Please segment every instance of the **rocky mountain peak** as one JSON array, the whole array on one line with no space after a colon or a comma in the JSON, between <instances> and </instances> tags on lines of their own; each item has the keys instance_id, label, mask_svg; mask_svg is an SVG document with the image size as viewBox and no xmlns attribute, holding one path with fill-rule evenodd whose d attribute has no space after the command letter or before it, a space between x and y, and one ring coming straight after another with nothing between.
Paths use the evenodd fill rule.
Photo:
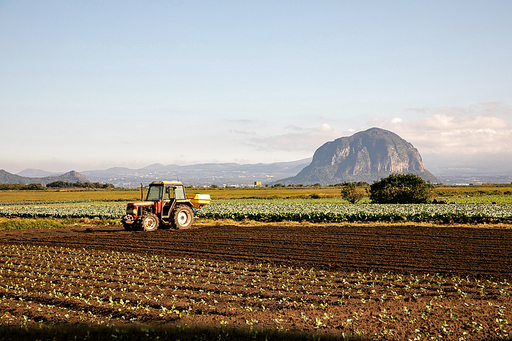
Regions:
<instances>
[{"instance_id":1,"label":"rocky mountain peak","mask_svg":"<svg viewBox=\"0 0 512 341\"><path fill-rule=\"evenodd\" d=\"M393 173L411 173L419 175L426 180L437 181L435 177L425 169L420 154L414 146L393 132L378 128L372 128L348 137L342 137L326 143L315 151L311 164L303 169L297 176L279 181L284 184L295 183L310 184L319 183L325 185L339 183L346 181L363 181L371 183Z\"/></svg>"}]
</instances>

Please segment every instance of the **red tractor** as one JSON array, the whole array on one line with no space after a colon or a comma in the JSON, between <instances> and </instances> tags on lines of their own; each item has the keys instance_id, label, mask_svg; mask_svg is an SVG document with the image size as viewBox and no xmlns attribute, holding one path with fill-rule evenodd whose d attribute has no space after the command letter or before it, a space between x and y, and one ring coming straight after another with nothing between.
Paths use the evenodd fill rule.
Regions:
<instances>
[{"instance_id":1,"label":"red tractor","mask_svg":"<svg viewBox=\"0 0 512 341\"><path fill-rule=\"evenodd\" d=\"M197 194L187 197L183 183L176 181L154 181L149 185L149 189L145 201L135 202L128 203L127 207L126 214L122 219L125 230L133 231L134 230L153 231L157 230L159 226L164 225L178 229L186 229L191 227L196 213L197 213L211 201L209 194Z\"/></svg>"}]
</instances>

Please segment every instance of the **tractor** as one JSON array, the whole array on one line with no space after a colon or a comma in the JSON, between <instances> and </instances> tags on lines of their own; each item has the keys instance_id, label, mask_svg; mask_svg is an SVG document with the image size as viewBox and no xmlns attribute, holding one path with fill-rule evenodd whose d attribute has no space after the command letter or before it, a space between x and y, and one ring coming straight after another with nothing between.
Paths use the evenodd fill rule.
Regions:
<instances>
[{"instance_id":1,"label":"tractor","mask_svg":"<svg viewBox=\"0 0 512 341\"><path fill-rule=\"evenodd\" d=\"M143 200L143 187L141 186L141 202L132 202L127 204L126 214L122 219L125 230L132 231L136 230L151 231L157 230L159 226L163 227L179 229L187 229L191 227L195 216L199 211L211 201L209 194L197 194L190 196L186 196L185 192L184 183L177 181L154 181L149 185L149 189L145 200Z\"/></svg>"}]
</instances>

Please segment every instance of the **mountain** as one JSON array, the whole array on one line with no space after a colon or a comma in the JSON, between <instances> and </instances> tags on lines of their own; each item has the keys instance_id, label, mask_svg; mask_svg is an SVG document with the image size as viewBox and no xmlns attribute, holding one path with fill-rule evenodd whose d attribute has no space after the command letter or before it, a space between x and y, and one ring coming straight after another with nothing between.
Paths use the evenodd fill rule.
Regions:
<instances>
[{"instance_id":1,"label":"mountain","mask_svg":"<svg viewBox=\"0 0 512 341\"><path fill-rule=\"evenodd\" d=\"M17 175L25 177L45 177L56 176L60 175L60 173L52 172L45 171L40 169L26 169L16 174Z\"/></svg>"},{"instance_id":2,"label":"mountain","mask_svg":"<svg viewBox=\"0 0 512 341\"><path fill-rule=\"evenodd\" d=\"M27 184L39 184L46 185L52 182L59 181L63 181L72 183L79 182L90 182L87 178L75 171L71 171L64 174L58 176L40 177L26 177L10 173L2 169L0 172L0 184L8 183Z\"/></svg>"},{"instance_id":3,"label":"mountain","mask_svg":"<svg viewBox=\"0 0 512 341\"><path fill-rule=\"evenodd\" d=\"M63 181L72 183L79 182L86 183L84 182L89 182L89 181L86 177L79 173L73 170L71 171L66 173L59 176L47 177L42 179L47 179L45 180L50 182L48 183L55 181Z\"/></svg>"},{"instance_id":4,"label":"mountain","mask_svg":"<svg viewBox=\"0 0 512 341\"><path fill-rule=\"evenodd\" d=\"M317 183L325 185L354 181L364 181L370 183L394 173L412 173L432 182L438 182L435 176L426 170L420 155L416 148L393 132L378 128L372 128L348 137L342 137L326 143L315 151L311 164L306 167L295 176L275 182L287 185L288 184L300 184L309 185Z\"/></svg>"}]
</instances>

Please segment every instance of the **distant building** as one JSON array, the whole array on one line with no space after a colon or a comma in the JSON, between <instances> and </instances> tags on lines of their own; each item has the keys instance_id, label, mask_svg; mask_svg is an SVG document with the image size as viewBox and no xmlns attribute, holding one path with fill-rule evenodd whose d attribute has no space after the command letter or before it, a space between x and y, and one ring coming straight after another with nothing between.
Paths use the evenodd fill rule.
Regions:
<instances>
[{"instance_id":1,"label":"distant building","mask_svg":"<svg viewBox=\"0 0 512 341\"><path fill-rule=\"evenodd\" d=\"M261 181L255 181L254 184L255 187L261 187L262 185Z\"/></svg>"}]
</instances>

